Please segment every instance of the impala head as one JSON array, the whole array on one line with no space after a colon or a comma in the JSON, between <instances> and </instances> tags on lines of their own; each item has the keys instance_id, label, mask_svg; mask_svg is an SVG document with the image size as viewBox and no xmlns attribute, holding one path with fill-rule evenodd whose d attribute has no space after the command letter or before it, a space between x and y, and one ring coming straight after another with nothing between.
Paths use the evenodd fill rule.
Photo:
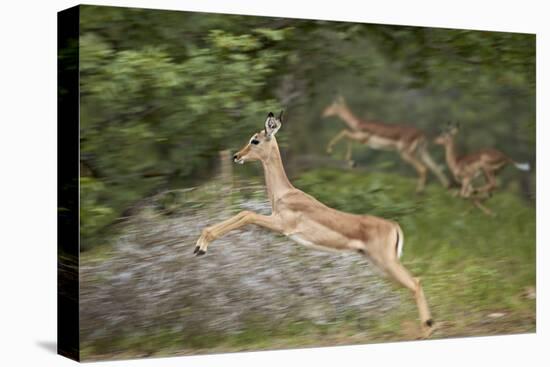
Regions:
<instances>
[{"instance_id":1,"label":"impala head","mask_svg":"<svg viewBox=\"0 0 550 367\"><path fill-rule=\"evenodd\" d=\"M266 160L269 156L273 148L277 146L275 135L282 125L282 118L283 112L282 110L277 118L270 112L267 117L264 128L253 135L245 146L233 156L233 161L236 163L244 164L245 161Z\"/></svg>"},{"instance_id":2,"label":"impala head","mask_svg":"<svg viewBox=\"0 0 550 367\"><path fill-rule=\"evenodd\" d=\"M340 94L333 102L324 109L322 113L322 117L328 117L338 115L340 112L346 108L346 103L344 99Z\"/></svg>"},{"instance_id":3,"label":"impala head","mask_svg":"<svg viewBox=\"0 0 550 367\"><path fill-rule=\"evenodd\" d=\"M448 123L446 129L444 129L440 135L434 139L434 143L436 144L443 145L447 145L451 143L454 138L454 136L458 133L460 125L457 123Z\"/></svg>"}]
</instances>

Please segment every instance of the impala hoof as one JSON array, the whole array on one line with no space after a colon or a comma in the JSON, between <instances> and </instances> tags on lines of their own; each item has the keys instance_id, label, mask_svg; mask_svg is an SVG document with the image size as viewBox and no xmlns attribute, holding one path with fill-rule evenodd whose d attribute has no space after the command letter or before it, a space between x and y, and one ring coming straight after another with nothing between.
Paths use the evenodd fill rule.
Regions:
<instances>
[{"instance_id":1,"label":"impala hoof","mask_svg":"<svg viewBox=\"0 0 550 367\"><path fill-rule=\"evenodd\" d=\"M198 246L197 245L194 249L193 253L195 254L199 251L200 247Z\"/></svg>"},{"instance_id":2,"label":"impala hoof","mask_svg":"<svg viewBox=\"0 0 550 367\"><path fill-rule=\"evenodd\" d=\"M207 253L206 252L206 251L200 249L196 252L196 256L201 256Z\"/></svg>"},{"instance_id":3,"label":"impala hoof","mask_svg":"<svg viewBox=\"0 0 550 367\"><path fill-rule=\"evenodd\" d=\"M435 329L433 320L429 319L422 323L419 332L415 338L420 340L430 338L433 333Z\"/></svg>"}]
</instances>

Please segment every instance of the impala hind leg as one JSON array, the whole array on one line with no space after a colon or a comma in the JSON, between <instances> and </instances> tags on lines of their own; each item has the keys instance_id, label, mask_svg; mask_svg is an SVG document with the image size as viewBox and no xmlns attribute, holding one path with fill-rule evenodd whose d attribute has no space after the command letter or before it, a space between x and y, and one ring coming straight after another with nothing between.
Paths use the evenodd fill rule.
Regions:
<instances>
[{"instance_id":1,"label":"impala hind leg","mask_svg":"<svg viewBox=\"0 0 550 367\"><path fill-rule=\"evenodd\" d=\"M421 322L421 328L422 332L421 337L424 338L429 337L433 331L433 322L426 298L425 297L421 283L419 278L413 277L410 273L398 260L394 260L385 266L385 271L389 276L393 280L400 285L408 289L413 293L418 309Z\"/></svg>"},{"instance_id":2,"label":"impala hind leg","mask_svg":"<svg viewBox=\"0 0 550 367\"><path fill-rule=\"evenodd\" d=\"M495 216L494 212L493 212L487 207L482 204L480 199L478 198L474 198L472 199L475 206L477 207L487 215L493 217Z\"/></svg>"},{"instance_id":3,"label":"impala hind leg","mask_svg":"<svg viewBox=\"0 0 550 367\"><path fill-rule=\"evenodd\" d=\"M482 168L485 177L486 183L486 184L480 187L476 190L477 192L485 194L490 197L493 190L494 191L495 190L497 186L494 172L486 168Z\"/></svg>"}]
</instances>

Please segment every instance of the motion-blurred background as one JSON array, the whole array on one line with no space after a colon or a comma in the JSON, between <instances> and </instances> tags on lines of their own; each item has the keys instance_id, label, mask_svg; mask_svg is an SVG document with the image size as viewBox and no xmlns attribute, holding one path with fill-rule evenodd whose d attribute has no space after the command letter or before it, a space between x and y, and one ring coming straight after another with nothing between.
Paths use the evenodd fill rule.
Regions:
<instances>
[{"instance_id":1,"label":"motion-blurred background","mask_svg":"<svg viewBox=\"0 0 550 367\"><path fill-rule=\"evenodd\" d=\"M260 165L232 166L229 157L262 127L267 112L286 111L279 137L285 167L292 183L329 205L350 212L375 214L400 221L405 232L404 263L424 280L425 292L439 326L435 337L531 332L535 330L535 172L523 173L507 167L499 177L499 190L487 204L498 216L487 217L468 202L451 196L431 175L426 193L415 195L415 171L391 152L380 152L355 144L352 153L358 167L351 169L344 163L345 144L338 145L331 156L325 152L328 141L346 125L336 117L321 118L321 111L341 94L357 116L389 123L407 123L422 129L432 138L450 121L459 121L462 127L456 143L463 154L486 146L500 149L518 161L526 161L535 166L535 35L520 34L105 7L81 6L80 37L80 109L81 343L85 359L358 343L373 341L411 339L417 315L408 295L375 276L362 258L307 251L273 234L250 227L212 243L207 257L196 259L191 253L202 228L246 208L269 214ZM430 146L430 152L439 164L445 165L442 147Z\"/></svg>"}]
</instances>

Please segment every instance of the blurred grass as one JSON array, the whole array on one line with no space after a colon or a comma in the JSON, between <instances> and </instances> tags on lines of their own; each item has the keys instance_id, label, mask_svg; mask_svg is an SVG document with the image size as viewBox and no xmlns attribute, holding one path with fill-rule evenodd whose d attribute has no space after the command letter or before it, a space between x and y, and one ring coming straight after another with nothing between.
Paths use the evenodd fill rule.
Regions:
<instances>
[{"instance_id":1,"label":"blurred grass","mask_svg":"<svg viewBox=\"0 0 550 367\"><path fill-rule=\"evenodd\" d=\"M307 192L326 204L340 210L362 214L370 214L397 220L402 226L405 236L403 263L415 275L420 277L437 326L433 338L535 332L535 298L526 296L527 289L536 287L535 246L535 231L536 222L534 203L522 200L515 185L507 185L507 189L499 191L486 203L498 216L487 217L470 202L452 196L450 192L435 183L428 185L425 194L415 194L415 178L386 173L371 173L359 170L320 169L307 172L294 179L295 186ZM372 318L367 314L346 314L346 321L336 324L317 325L305 321L277 325L267 330L262 315L250 315L246 329L238 334L222 335L184 334L169 330L155 330L145 336L133 335L110 340L110 346L96 345L83 346L83 356L122 358L133 356L188 354L332 345L405 340L414 338L417 322L417 309L408 291L395 287L402 300L398 309L379 318ZM199 200L213 191L197 189L184 194ZM88 259L106 256L108 248L86 253ZM498 318L489 315L499 313Z\"/></svg>"}]
</instances>

